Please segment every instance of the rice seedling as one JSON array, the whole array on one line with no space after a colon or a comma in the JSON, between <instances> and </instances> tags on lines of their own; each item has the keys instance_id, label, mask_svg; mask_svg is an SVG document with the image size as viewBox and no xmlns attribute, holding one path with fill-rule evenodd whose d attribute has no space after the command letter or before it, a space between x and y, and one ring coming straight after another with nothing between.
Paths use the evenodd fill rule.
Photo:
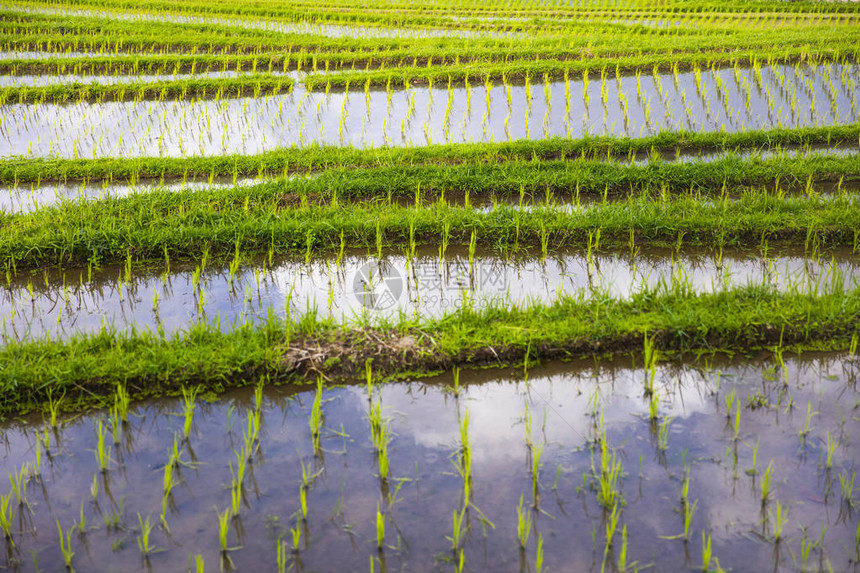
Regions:
<instances>
[{"instance_id":1,"label":"rice seedling","mask_svg":"<svg viewBox=\"0 0 860 573\"><path fill-rule=\"evenodd\" d=\"M535 358L626 353L644 332L644 389L657 464L669 464L669 434L707 458L687 420L660 411L684 403L687 378L656 380L676 367L662 357L717 351L742 357L752 348L774 348L781 332L772 375L782 384L774 405L767 386L747 399L706 386L718 416L725 413L732 462L712 469L737 477L739 443L770 415L800 435L800 473L815 413L809 401L805 420L788 417L793 403L812 400L809 387L788 385L787 371L805 376L782 348L856 352L858 300L852 274L822 271L830 251L857 249L856 158L857 120L856 10L848 5L653 5L440 3L431 10L339 5L151 3L145 12L107 0L67 7L36 4L6 9L0 27L7 83L0 92L1 179L33 209L0 213L0 248L10 300L0 320L0 417L42 407L57 440L36 445L36 466L14 478L21 494L39 470L42 446L53 464L75 450L75 439L60 441L61 414L106 404L116 460L101 426L95 451L99 470L90 494L114 532L122 531L112 479L139 461L131 440L151 427L128 428L129 393L182 395L182 421L162 473L162 525L180 481L180 443L196 462L190 436L209 414L195 398L248 384L253 376L289 384L319 378L307 417L316 464L322 464L321 433L344 408L323 412L322 381L366 377L371 441L385 506L376 506L377 548L370 565L384 569L385 519L402 568L426 557L395 526L404 481L392 479L392 427L373 385L386 378L451 368L453 403L460 414L461 366L495 363L515 369L523 355L522 377L539 397L547 370L533 368ZM629 551L647 542L649 531L627 531L620 514L638 519L654 481L638 441L610 448L602 413L619 394L607 385L591 394L583 506L602 506L591 527L606 538L602 568L634 569ZM405 249L408 295L427 258L452 286L468 252L470 289L458 288L457 307L438 309L422 289L412 310L339 318L351 302L334 291L359 260L382 260ZM230 566L229 527L242 544L244 522L260 516L260 504L279 503L264 481L278 459L261 455L262 389L235 436L228 408L230 503L217 517L223 568ZM489 521L472 503L473 496L504 504L503 488L477 489L470 478L486 455L466 411L458 418L459 448L449 457L461 477L463 502L454 507L444 564L463 571L471 516L478 513L486 537ZM712 251L721 276L707 289L698 266L670 264L662 283L617 295L616 253L625 250L636 282L653 246L688 261L692 251ZM321 473L299 456L302 474L295 529L266 521L278 570L303 569L297 552L331 529L306 530L310 486ZM539 482L547 454L528 405L524 417L532 507L519 503L517 533L523 553L549 492ZM564 267L536 301L515 298L568 262L562 249L581 247L589 289L580 293L577 269ZM511 281L506 300L482 305L484 263L497 261ZM567 523L566 476L579 461L578 448L556 464L554 525ZM740 288L732 270L736 248L754 250L763 281ZM831 428L820 449L819 467L830 470L852 446ZM796 246L809 270L802 280L781 275L773 256ZM415 470L416 512L439 483L430 458ZM623 456L640 457L641 496L622 498ZM686 456L679 489L687 544L697 503L690 500L691 475ZM4 512L17 547L31 548L26 531L11 491ZM771 497L773 462L759 474L757 440L745 471L760 482L763 505ZM787 511L770 500L773 539L787 549ZM816 548L801 541L802 568L814 553L823 571L836 542L827 539ZM538 533L534 570L558 561L557 549ZM116 300L123 317L90 329L80 309L94 309L109 317ZM702 569L719 570L708 536L702 535ZM853 477L839 469L844 504L853 505ZM82 186L80 200L60 201L60 182ZM413 417L406 415L400 461L410 450ZM657 553L653 568L679 568L673 553ZM309 299L307 283L329 283L318 302ZM182 288L192 293L180 319L175 311ZM205 472L182 474L195 494ZM357 466L351 458L338 473L349 483ZM56 498L48 471L35 482ZM273 431L275 455L290 437ZM280 268L279 258L295 259L301 271ZM42 196L45 180L57 189L57 200ZM211 435L195 447L211 456ZM497 557L489 554L482 568L500 568ZM124 488L139 506L139 493L130 481ZM187 189L148 189L144 181ZM628 432L613 415L610 431ZM350 392L332 389L346 405ZM139 515L139 549L146 523ZM482 401L484 386L468 397Z\"/></svg>"},{"instance_id":2,"label":"rice seedling","mask_svg":"<svg viewBox=\"0 0 860 573\"><path fill-rule=\"evenodd\" d=\"M854 508L856 503L854 497L854 483L856 475L853 471L850 476L850 478L845 474L840 473L838 477L840 482L841 496L842 502L851 508Z\"/></svg>"},{"instance_id":3,"label":"rice seedling","mask_svg":"<svg viewBox=\"0 0 860 573\"><path fill-rule=\"evenodd\" d=\"M771 491L771 480L772 476L771 472L773 463L773 460L771 460L768 465L767 469L764 472L760 481L760 485L761 499L762 505L766 504L769 498Z\"/></svg>"},{"instance_id":4,"label":"rice seedling","mask_svg":"<svg viewBox=\"0 0 860 573\"><path fill-rule=\"evenodd\" d=\"M31 472L29 464L23 464L17 473L9 473L9 480L11 488L10 496L14 494L18 507L25 507L30 508L27 496L27 489L28 483L31 477Z\"/></svg>"},{"instance_id":5,"label":"rice seedling","mask_svg":"<svg viewBox=\"0 0 860 573\"><path fill-rule=\"evenodd\" d=\"M290 536L292 537L292 541L293 545L291 550L294 555L299 553L299 546L302 540L302 529L299 521L297 517L296 522L296 526L290 529Z\"/></svg>"},{"instance_id":6,"label":"rice seedling","mask_svg":"<svg viewBox=\"0 0 860 573\"><path fill-rule=\"evenodd\" d=\"M178 462L174 463L172 459L170 462L165 465L162 484L162 507L160 516L161 522L166 522L166 516L169 502L172 491L176 484L175 469Z\"/></svg>"},{"instance_id":7,"label":"rice seedling","mask_svg":"<svg viewBox=\"0 0 860 573\"><path fill-rule=\"evenodd\" d=\"M812 551L816 546L816 542L812 540L807 538L804 531L804 535L801 539L800 562L802 571L808 571L808 563L810 555Z\"/></svg>"},{"instance_id":8,"label":"rice seedling","mask_svg":"<svg viewBox=\"0 0 860 573\"><path fill-rule=\"evenodd\" d=\"M814 411L813 413L811 401L807 405L807 409L803 427L799 432L800 441L801 441L802 446L805 442L806 436L810 434L813 429L812 422L812 418L819 413Z\"/></svg>"},{"instance_id":9,"label":"rice seedling","mask_svg":"<svg viewBox=\"0 0 860 573\"><path fill-rule=\"evenodd\" d=\"M471 467L472 451L469 437L470 415L469 410L465 409L459 423L460 439L460 464L465 481L468 481L468 477L471 475Z\"/></svg>"},{"instance_id":10,"label":"rice seedling","mask_svg":"<svg viewBox=\"0 0 860 573\"><path fill-rule=\"evenodd\" d=\"M531 532L532 522L532 517L529 509L523 509L523 497L521 494L517 508L517 537L519 542L520 550L524 552Z\"/></svg>"},{"instance_id":11,"label":"rice seedling","mask_svg":"<svg viewBox=\"0 0 860 573\"><path fill-rule=\"evenodd\" d=\"M745 471L746 475L754 476L758 474L757 465L757 459L760 442L757 439L756 445L752 449L752 464L750 468Z\"/></svg>"},{"instance_id":12,"label":"rice seedling","mask_svg":"<svg viewBox=\"0 0 860 573\"><path fill-rule=\"evenodd\" d=\"M286 573L289 559L288 558L288 554L286 542L279 540L276 544L276 569L278 573ZM300 536L300 529L299 534Z\"/></svg>"},{"instance_id":13,"label":"rice seedling","mask_svg":"<svg viewBox=\"0 0 860 573\"><path fill-rule=\"evenodd\" d=\"M668 417L662 422L661 422L658 428L658 449L662 451L666 451L668 447L668 439L670 427L672 421L672 417Z\"/></svg>"},{"instance_id":14,"label":"rice seedling","mask_svg":"<svg viewBox=\"0 0 860 573\"><path fill-rule=\"evenodd\" d=\"M741 409L740 400L736 399L735 398L734 403L735 409L733 423L733 441L737 442L739 439L740 428L741 414Z\"/></svg>"},{"instance_id":15,"label":"rice seedling","mask_svg":"<svg viewBox=\"0 0 860 573\"><path fill-rule=\"evenodd\" d=\"M110 468L111 462L111 446L106 444L103 420L99 420L96 426L97 437L96 446L94 451L98 469L103 474L107 472Z\"/></svg>"},{"instance_id":16,"label":"rice seedling","mask_svg":"<svg viewBox=\"0 0 860 573\"><path fill-rule=\"evenodd\" d=\"M56 521L57 528L59 536L60 549L65 567L68 571L73 571L72 561L75 554L72 550L71 545L71 539L74 528L72 528L67 532L65 532L58 521Z\"/></svg>"},{"instance_id":17,"label":"rice seedling","mask_svg":"<svg viewBox=\"0 0 860 573\"><path fill-rule=\"evenodd\" d=\"M61 395L57 400L53 399L53 389L49 388L47 391L47 405L49 413L49 422L51 427L56 429L58 426L58 419L63 398L65 397L65 394Z\"/></svg>"},{"instance_id":18,"label":"rice seedling","mask_svg":"<svg viewBox=\"0 0 860 573\"><path fill-rule=\"evenodd\" d=\"M604 555L604 564L609 554L610 550L613 546L614 541L620 519L621 513L617 504L614 505L606 518L605 525L606 537Z\"/></svg>"},{"instance_id":19,"label":"rice seedling","mask_svg":"<svg viewBox=\"0 0 860 573\"><path fill-rule=\"evenodd\" d=\"M150 537L153 527L150 523L149 515L145 520L138 512L138 521L140 530L140 534L136 537L137 544L142 556L146 558L156 549L152 546Z\"/></svg>"},{"instance_id":20,"label":"rice seedling","mask_svg":"<svg viewBox=\"0 0 860 573\"><path fill-rule=\"evenodd\" d=\"M681 504L684 508L689 505L688 500L689 496L690 476L690 468L686 458L686 451L683 460L683 473L680 498Z\"/></svg>"},{"instance_id":21,"label":"rice seedling","mask_svg":"<svg viewBox=\"0 0 860 573\"><path fill-rule=\"evenodd\" d=\"M125 386L121 384L117 384L114 399L114 408L118 414L121 421L124 425L128 423L128 416L130 405L130 396Z\"/></svg>"},{"instance_id":22,"label":"rice seedling","mask_svg":"<svg viewBox=\"0 0 860 573\"><path fill-rule=\"evenodd\" d=\"M300 486L300 501L301 517L303 522L307 521L308 510L307 501L307 489L304 484Z\"/></svg>"},{"instance_id":23,"label":"rice seedling","mask_svg":"<svg viewBox=\"0 0 860 573\"><path fill-rule=\"evenodd\" d=\"M773 541L778 544L782 539L784 528L788 518L788 510L782 506L778 499L775 503L775 512L770 514L771 521L773 524Z\"/></svg>"},{"instance_id":24,"label":"rice seedling","mask_svg":"<svg viewBox=\"0 0 860 573\"><path fill-rule=\"evenodd\" d=\"M15 519L15 513L14 508L10 503L12 495L0 495L0 529L9 544L14 547L14 541L12 533L12 525Z\"/></svg>"},{"instance_id":25,"label":"rice seedling","mask_svg":"<svg viewBox=\"0 0 860 573\"><path fill-rule=\"evenodd\" d=\"M649 393L649 418L652 422L656 422L659 417L659 393L655 390Z\"/></svg>"},{"instance_id":26,"label":"rice seedling","mask_svg":"<svg viewBox=\"0 0 860 573\"><path fill-rule=\"evenodd\" d=\"M533 507L537 508L539 504L540 496L539 488L540 484L540 461L543 449L543 446L532 449L532 457L531 455L532 463L531 471L532 485Z\"/></svg>"},{"instance_id":27,"label":"rice seedling","mask_svg":"<svg viewBox=\"0 0 860 573\"><path fill-rule=\"evenodd\" d=\"M228 543L228 538L231 521L231 514L230 510L226 510L222 513L218 513L218 533L219 545L222 557L229 560L228 553L229 552L239 549L239 547L230 547Z\"/></svg>"},{"instance_id":28,"label":"rice seedling","mask_svg":"<svg viewBox=\"0 0 860 573\"><path fill-rule=\"evenodd\" d=\"M537 544L535 558L535 573L540 573L543 569L543 563L544 559L543 552L543 540L542 536L539 532L537 535Z\"/></svg>"},{"instance_id":29,"label":"rice seedling","mask_svg":"<svg viewBox=\"0 0 860 573\"><path fill-rule=\"evenodd\" d=\"M711 536L703 531L701 535L702 539L702 570L706 572L710 570L710 565L713 558L712 552L711 541Z\"/></svg>"},{"instance_id":30,"label":"rice seedling","mask_svg":"<svg viewBox=\"0 0 860 573\"><path fill-rule=\"evenodd\" d=\"M183 437L185 441L189 440L193 424L194 413L196 408L195 401L199 388L195 387L190 388L182 387L182 396L184 409L183 420Z\"/></svg>"},{"instance_id":31,"label":"rice seedling","mask_svg":"<svg viewBox=\"0 0 860 573\"><path fill-rule=\"evenodd\" d=\"M616 453L609 450L605 437L600 441L600 465L597 473L598 487L598 501L604 508L609 509L614 507L623 501L620 492L620 481L623 470L621 460L617 458Z\"/></svg>"},{"instance_id":32,"label":"rice seedling","mask_svg":"<svg viewBox=\"0 0 860 573\"><path fill-rule=\"evenodd\" d=\"M81 502L78 518L75 523L75 528L77 531L79 536L84 536L87 531L87 524L88 522L86 517L84 514L84 504L85 503Z\"/></svg>"},{"instance_id":33,"label":"rice seedling","mask_svg":"<svg viewBox=\"0 0 860 573\"><path fill-rule=\"evenodd\" d=\"M464 524L466 511L466 507L464 507L458 512L453 510L452 524L453 522L452 530L452 534L450 537L446 537L451 543L452 547L452 551L455 555L460 551L463 540L463 536L465 531Z\"/></svg>"},{"instance_id":34,"label":"rice seedling","mask_svg":"<svg viewBox=\"0 0 860 573\"><path fill-rule=\"evenodd\" d=\"M698 501L698 499L691 504L687 503L684 507L684 526L683 539L686 544L689 541L693 514L694 514Z\"/></svg>"},{"instance_id":35,"label":"rice seedling","mask_svg":"<svg viewBox=\"0 0 860 573\"><path fill-rule=\"evenodd\" d=\"M383 551L385 534L385 515L381 512L377 506L376 515L376 535L377 549L380 553Z\"/></svg>"},{"instance_id":36,"label":"rice seedling","mask_svg":"<svg viewBox=\"0 0 860 573\"><path fill-rule=\"evenodd\" d=\"M833 465L833 456L839 444L839 439L832 436L829 431L826 434L824 454L825 454L824 467L829 471Z\"/></svg>"},{"instance_id":37,"label":"rice seedling","mask_svg":"<svg viewBox=\"0 0 860 573\"><path fill-rule=\"evenodd\" d=\"M648 338L647 334L643 336L644 352L644 365L646 373L645 388L645 396L651 396L654 392L654 384L656 376L656 366L658 358L658 352L653 343L653 340Z\"/></svg>"},{"instance_id":38,"label":"rice seedling","mask_svg":"<svg viewBox=\"0 0 860 573\"><path fill-rule=\"evenodd\" d=\"M246 426L243 435L243 452L245 453L247 461L252 461L255 454L259 451L260 447L259 434L261 426L261 410L256 408L249 415L246 421Z\"/></svg>"},{"instance_id":39,"label":"rice seedling","mask_svg":"<svg viewBox=\"0 0 860 573\"><path fill-rule=\"evenodd\" d=\"M112 439L114 446L119 445L122 428L121 416L115 404L109 409L108 416L110 424Z\"/></svg>"},{"instance_id":40,"label":"rice seedling","mask_svg":"<svg viewBox=\"0 0 860 573\"><path fill-rule=\"evenodd\" d=\"M317 380L317 388L309 419L310 428L313 447L315 453L319 455L320 449L320 433L322 425L322 412L321 407L322 401L323 385L322 376Z\"/></svg>"}]
</instances>

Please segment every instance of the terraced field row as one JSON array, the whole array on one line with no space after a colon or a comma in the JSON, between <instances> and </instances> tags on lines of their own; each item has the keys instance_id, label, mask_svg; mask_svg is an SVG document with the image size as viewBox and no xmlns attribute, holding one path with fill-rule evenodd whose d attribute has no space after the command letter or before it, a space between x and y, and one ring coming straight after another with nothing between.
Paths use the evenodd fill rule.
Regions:
<instances>
[{"instance_id":1,"label":"terraced field row","mask_svg":"<svg viewBox=\"0 0 860 573\"><path fill-rule=\"evenodd\" d=\"M319 571L857 571L860 566L860 523L856 493L860 300L860 3L678 0L463 2L222 0L27 0L0 5L0 424L8 488L0 487L0 568L13 571L204 570Z\"/></svg>"}]
</instances>

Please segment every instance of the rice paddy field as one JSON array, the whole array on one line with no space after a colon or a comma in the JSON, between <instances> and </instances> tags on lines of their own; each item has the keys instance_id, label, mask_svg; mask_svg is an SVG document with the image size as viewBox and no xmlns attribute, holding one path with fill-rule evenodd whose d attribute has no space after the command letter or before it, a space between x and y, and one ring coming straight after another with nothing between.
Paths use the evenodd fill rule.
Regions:
<instances>
[{"instance_id":1,"label":"rice paddy field","mask_svg":"<svg viewBox=\"0 0 860 573\"><path fill-rule=\"evenodd\" d=\"M386 0L310 2L303 0L20 0L0 6L0 571L323 571L860 572L860 347L860 3L798 0Z\"/></svg>"}]
</instances>

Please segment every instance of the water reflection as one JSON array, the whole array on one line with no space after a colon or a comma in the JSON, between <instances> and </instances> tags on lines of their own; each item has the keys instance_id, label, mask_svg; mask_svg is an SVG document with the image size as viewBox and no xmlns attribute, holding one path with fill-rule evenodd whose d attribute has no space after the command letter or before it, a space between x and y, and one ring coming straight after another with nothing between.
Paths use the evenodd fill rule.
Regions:
<instances>
[{"instance_id":1,"label":"water reflection","mask_svg":"<svg viewBox=\"0 0 860 573\"><path fill-rule=\"evenodd\" d=\"M456 394L450 373L426 381L389 383L373 388L343 387L321 393L321 448L315 455L311 437L314 390L265 388L258 403L253 390L234 391L213 402L197 399L189 441L183 441L183 401L175 398L134 404L117 443L105 432L112 449L109 471L99 474L96 457L99 413L66 419L54 433L35 419L5 426L2 470L15 473L24 463L34 467L36 442L52 436L42 456L41 478L29 480L28 509L21 509L7 563L33 550L42 569L61 566L54 519L67 528L82 514L89 520L86 535L72 537L78 571L162 569L199 553L211 568L220 562L216 514L230 507L232 472L246 452L247 420L260 410L259 448L253 448L244 478L239 516L229 522L230 559L237 570L274 570L278 540L291 544L291 528L300 528L299 553L289 558L307 570L363 568L371 557L390 569L452 569L452 514L462 507L465 486L459 471L465 426L471 453L470 503L461 545L470 568L485 570L532 570L540 533L546 568L600 571L605 554L610 569L617 567L621 543L604 553L606 514L599 505L595 480L603 441L622 463L620 525L626 526L628 562L668 571L699 564L703 531L711 537L714 554L724 568L792 570L803 540L820 540L808 561L828 560L836 570L850 570L857 515L840 496L839 476L851 477L858 451L846 434L845 408L856 402L857 362L844 355L807 355L776 360L726 361L721 359L658 364L654 378L659 420L649 422L649 399L643 391L647 374L639 358L612 362L557 364L524 370L462 372ZM161 514L164 468L177 441L177 482L165 507L166 528L155 527L152 541L159 550L142 562L135 539L139 532L137 515ZM390 432L388 481L380 479L379 454L374 452L370 411L377 406ZM521 494L533 527L524 554L518 549L516 508ZM686 475L689 479L687 504L695 504L689 544L669 538L683 532L681 496ZM788 515L781 544L773 543L776 501ZM376 511L385 518L384 551L377 551ZM763 507L760 482L769 467L772 488ZM301 520L300 486L307 482L307 521ZM741 418L726 417L727 403L740 404ZM829 469L825 467L828 442L834 445ZM807 406L815 415L807 433ZM659 426L669 428L662 443Z\"/></svg>"},{"instance_id":2,"label":"water reflection","mask_svg":"<svg viewBox=\"0 0 860 573\"><path fill-rule=\"evenodd\" d=\"M308 92L298 83L291 93L269 97L195 101L73 103L69 104L10 104L3 106L4 120L0 133L0 156L27 154L34 157L175 156L249 154L286 146L322 144L368 147L511 140L560 136L577 138L590 133L632 137L655 134L666 129L705 132L819 125L856 121L860 99L857 64L783 65L636 76L591 75L587 85L579 75L568 82L532 78L530 86L479 82L469 87L409 87L393 85L391 90Z\"/></svg>"},{"instance_id":3,"label":"water reflection","mask_svg":"<svg viewBox=\"0 0 860 573\"><path fill-rule=\"evenodd\" d=\"M10 341L48 334L54 337L101 330L105 326L126 330L133 328L177 332L202 319L225 330L246 322L259 323L274 317L296 319L312 312L342 321L437 317L464 308L480 309L495 306L521 306L536 302L551 303L567 296L589 298L596 293L622 299L646 289L710 292L751 284L808 292L856 288L860 274L860 265L849 248L809 257L801 253L773 251L763 258L740 252L635 250L631 252L587 252L563 250L541 259L525 253L509 257L479 251L471 260L467 249L451 247L441 258L438 249L420 249L413 258L387 251L382 258L353 251L342 256L296 259L238 258L231 263L177 264L140 273L119 266L19 274L0 290L0 332Z\"/></svg>"}]
</instances>

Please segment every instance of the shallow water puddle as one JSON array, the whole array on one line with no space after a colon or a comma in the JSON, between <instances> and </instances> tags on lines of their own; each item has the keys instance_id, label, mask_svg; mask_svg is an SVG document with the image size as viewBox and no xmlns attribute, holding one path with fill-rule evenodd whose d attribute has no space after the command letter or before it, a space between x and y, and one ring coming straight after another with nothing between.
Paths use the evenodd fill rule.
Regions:
<instances>
[{"instance_id":1,"label":"shallow water puddle","mask_svg":"<svg viewBox=\"0 0 860 573\"><path fill-rule=\"evenodd\" d=\"M497 305L527 305L534 301L549 303L563 296L593 296L594 291L623 299L647 286L711 292L734 286L764 284L779 289L795 288L801 291L852 288L860 284L860 262L847 248L813 258L790 252L763 258L730 250L721 254L703 252L639 251L632 259L628 253L604 252L591 255L571 250L548 256L544 261L525 254L509 258L478 252L470 264L468 249L450 248L441 260L437 250L422 249L409 262L403 254L384 253L381 261L374 255L347 253L339 263L336 257L276 260L271 266L262 258L227 265L209 262L205 267L172 264L170 269L128 274L124 266L110 266L99 270L79 269L22 274L0 290L0 335L11 341L44 334L63 337L80 332L95 332L105 327L163 329L166 333L181 330L201 319L226 330L238 323L265 321L272 317L297 319L311 312L345 321L441 316L465 307L480 308Z\"/></svg>"},{"instance_id":2,"label":"shallow water puddle","mask_svg":"<svg viewBox=\"0 0 860 573\"><path fill-rule=\"evenodd\" d=\"M852 570L858 556L856 494L843 484L853 479L858 451L852 431L858 421L857 362L845 355L807 355L776 360L658 364L653 377L658 419L651 422L641 359L549 365L524 371L461 371L456 391L450 373L429 381L375 384L369 395L365 386L326 389L317 403L314 390L266 388L256 399L252 390L233 391L210 403L197 396L186 442L184 400L170 399L133 404L114 441L109 417L101 412L70 418L53 431L40 421L7 424L0 468L27 487L22 507L12 495L12 539L1 559L15 570L60 570L62 560L55 520L67 531L84 517L86 524L70 533L76 571L183 570L187 559L199 554L210 568L276 571L278 544L285 543L287 559L296 570L367 570L372 558L376 570L454 571L462 548L465 571L534 571L539 545L545 570L603 571L621 569L621 553L626 551L626 566L663 571L702 568L703 534L711 540L712 560L728 570ZM137 542L149 515L152 554L143 559ZM619 471L609 490L599 489L602 460ZM522 520L529 523L523 551L518 540L518 507L522 496ZM218 515L225 516L227 553L220 552ZM164 475L174 451L170 496L164 497ZM606 506L607 494L616 494L616 527ZM683 539L685 508L691 508L686 544ZM377 540L377 519L384 522L381 552ZM464 474L471 475L464 512ZM100 423L105 456L98 460ZM298 553L291 553L293 529L297 532ZM306 521L302 519L301 491L305 492ZM241 464L245 470L239 486L235 477ZM454 523L463 515L458 535Z\"/></svg>"},{"instance_id":3,"label":"shallow water puddle","mask_svg":"<svg viewBox=\"0 0 860 573\"><path fill-rule=\"evenodd\" d=\"M481 82L449 89L440 81L433 88L392 86L392 92L355 86L351 91L308 92L298 83L292 93L275 96L226 100L49 104L10 104L0 107L0 156L27 155L35 157L176 156L251 153L292 145L332 144L359 147L506 140L596 134L633 137L680 129L702 132L822 125L855 121L860 103L858 65L827 64L814 67L785 65L721 70L658 75L590 77L587 87L580 76L571 78L569 83L532 78L531 86Z\"/></svg>"}]
</instances>

